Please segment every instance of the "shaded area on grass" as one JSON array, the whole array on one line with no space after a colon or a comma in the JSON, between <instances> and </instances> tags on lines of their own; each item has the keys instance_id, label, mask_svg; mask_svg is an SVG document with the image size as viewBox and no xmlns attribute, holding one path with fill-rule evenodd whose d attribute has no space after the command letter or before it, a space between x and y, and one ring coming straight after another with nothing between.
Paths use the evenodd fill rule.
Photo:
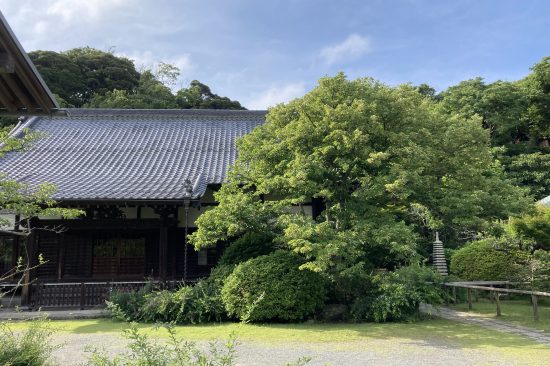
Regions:
<instances>
[{"instance_id":1,"label":"shaded area on grass","mask_svg":"<svg viewBox=\"0 0 550 366\"><path fill-rule=\"evenodd\" d=\"M509 323L523 326L545 331L550 333L550 299L539 299L539 321L535 323L533 316L533 309L529 299L500 300L502 316L497 318L496 313L496 304L492 303L487 299L482 298L473 303L473 312L495 318ZM460 304L450 305L450 308L461 311L468 311L468 303L458 303Z\"/></svg>"},{"instance_id":2,"label":"shaded area on grass","mask_svg":"<svg viewBox=\"0 0 550 366\"><path fill-rule=\"evenodd\" d=\"M312 323L290 324L271 324L259 325L235 323L220 323L205 325L176 326L178 336L192 340L202 340L225 339L234 331L240 340L255 341L267 343L294 342L305 342L309 343L324 342L344 342L365 341L370 339L385 340L397 339L418 341L422 340L431 344L441 344L447 347L474 348L486 347L539 348L544 348L527 339L515 335L498 332L467 324L463 324L441 319L431 319L416 323ZM88 320L54 321L50 322L58 331L78 334L117 333L129 327L127 323L115 321L108 319L93 319ZM138 324L139 329L147 333L153 333L157 336L167 337L167 333L151 324ZM14 329L26 327L26 323L13 323Z\"/></svg>"}]
</instances>

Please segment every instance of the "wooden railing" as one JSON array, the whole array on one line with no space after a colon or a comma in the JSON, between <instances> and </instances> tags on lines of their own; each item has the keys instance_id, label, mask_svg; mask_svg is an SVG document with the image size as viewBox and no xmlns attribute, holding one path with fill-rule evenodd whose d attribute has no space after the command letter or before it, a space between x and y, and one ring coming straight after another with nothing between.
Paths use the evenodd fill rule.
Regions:
<instances>
[{"instance_id":1,"label":"wooden railing","mask_svg":"<svg viewBox=\"0 0 550 366\"><path fill-rule=\"evenodd\" d=\"M76 283L72 282L62 283L38 283L32 284L32 292L31 307L35 309L42 308L78 308L82 309L96 307L101 307L105 306L105 301L113 291L135 291L143 288L146 284L152 282L138 281L127 281L125 282L84 282ZM175 288L179 282L173 281L163 283L163 286L170 288Z\"/></svg>"},{"instance_id":2,"label":"wooden railing","mask_svg":"<svg viewBox=\"0 0 550 366\"><path fill-rule=\"evenodd\" d=\"M473 306L472 294L472 290L476 290L488 291L492 299L496 305L496 312L497 316L501 316L500 294L512 294L529 295L531 298L531 302L533 309L533 316L535 321L538 321L540 317L538 307L538 297L550 297L550 293L546 292L514 289L498 287L494 286L507 286L518 284L517 282L499 281L478 281L476 282L450 282L444 283L444 285L453 289L453 294L452 296L455 303L457 302L456 288L465 288L467 293L468 310L472 310Z\"/></svg>"}]
</instances>

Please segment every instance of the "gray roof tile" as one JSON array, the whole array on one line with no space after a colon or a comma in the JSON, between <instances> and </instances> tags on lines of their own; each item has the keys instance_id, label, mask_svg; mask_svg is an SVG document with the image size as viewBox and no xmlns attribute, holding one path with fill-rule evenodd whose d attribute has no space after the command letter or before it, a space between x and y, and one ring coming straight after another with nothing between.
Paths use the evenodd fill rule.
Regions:
<instances>
[{"instance_id":1,"label":"gray roof tile","mask_svg":"<svg viewBox=\"0 0 550 366\"><path fill-rule=\"evenodd\" d=\"M193 185L192 199L203 195L207 185L222 183L230 166L236 159L236 140L264 122L266 111L198 110L135 110L71 109L68 116L34 117L28 119L12 132L19 136L27 129L44 132L44 137L35 142L32 148L21 152L12 152L0 159L0 170L11 178L34 185L41 182L52 182L57 188L54 198L60 200L165 200L180 199L187 196L184 187L184 179L190 179Z\"/></svg>"}]
</instances>

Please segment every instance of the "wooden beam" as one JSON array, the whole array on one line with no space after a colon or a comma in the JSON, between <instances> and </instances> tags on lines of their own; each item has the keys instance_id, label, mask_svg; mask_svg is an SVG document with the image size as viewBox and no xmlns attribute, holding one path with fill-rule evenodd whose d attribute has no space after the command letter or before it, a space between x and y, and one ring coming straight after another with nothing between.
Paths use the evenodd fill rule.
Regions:
<instances>
[{"instance_id":1,"label":"wooden beam","mask_svg":"<svg viewBox=\"0 0 550 366\"><path fill-rule=\"evenodd\" d=\"M13 73L15 72L15 62L13 57L12 54L6 51L0 51L0 74Z\"/></svg>"},{"instance_id":2,"label":"wooden beam","mask_svg":"<svg viewBox=\"0 0 550 366\"><path fill-rule=\"evenodd\" d=\"M13 74L1 74L0 72L0 76L8 86L11 90L22 103L24 107L28 110L36 110L36 104L31 99L25 92L18 84L16 79L15 79Z\"/></svg>"},{"instance_id":3,"label":"wooden beam","mask_svg":"<svg viewBox=\"0 0 550 366\"><path fill-rule=\"evenodd\" d=\"M5 108L11 113L16 113L19 108L14 102L12 99L8 99L10 95L13 95L9 88L4 84L3 80L0 79L0 101Z\"/></svg>"},{"instance_id":4,"label":"wooden beam","mask_svg":"<svg viewBox=\"0 0 550 366\"><path fill-rule=\"evenodd\" d=\"M37 106L45 112L49 112L52 107L53 109L53 102L48 99L41 91L42 87L36 85L36 81L34 77L29 77L23 68L18 64L16 64L16 71L17 75L20 79L23 84L29 91L33 98L36 102Z\"/></svg>"}]
</instances>

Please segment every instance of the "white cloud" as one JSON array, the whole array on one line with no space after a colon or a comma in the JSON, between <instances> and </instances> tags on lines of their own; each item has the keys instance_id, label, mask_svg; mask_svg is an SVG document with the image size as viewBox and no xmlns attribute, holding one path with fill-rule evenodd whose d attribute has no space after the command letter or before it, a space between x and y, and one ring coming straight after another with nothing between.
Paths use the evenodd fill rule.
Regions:
<instances>
[{"instance_id":1,"label":"white cloud","mask_svg":"<svg viewBox=\"0 0 550 366\"><path fill-rule=\"evenodd\" d=\"M64 23L85 22L95 22L116 10L123 8L127 8L132 6L132 1L128 0L96 0L92 1L88 0L53 0L46 8L46 15L56 17Z\"/></svg>"},{"instance_id":2,"label":"white cloud","mask_svg":"<svg viewBox=\"0 0 550 366\"><path fill-rule=\"evenodd\" d=\"M355 34L350 34L343 42L323 48L320 52L320 56L324 59L327 64L333 64L340 61L345 60L355 59L371 51L371 43L368 37Z\"/></svg>"},{"instance_id":3,"label":"white cloud","mask_svg":"<svg viewBox=\"0 0 550 366\"><path fill-rule=\"evenodd\" d=\"M305 82L297 82L283 85L275 85L265 90L251 100L250 102L246 103L246 107L250 109L266 109L277 104L290 101L305 94Z\"/></svg>"}]
</instances>

